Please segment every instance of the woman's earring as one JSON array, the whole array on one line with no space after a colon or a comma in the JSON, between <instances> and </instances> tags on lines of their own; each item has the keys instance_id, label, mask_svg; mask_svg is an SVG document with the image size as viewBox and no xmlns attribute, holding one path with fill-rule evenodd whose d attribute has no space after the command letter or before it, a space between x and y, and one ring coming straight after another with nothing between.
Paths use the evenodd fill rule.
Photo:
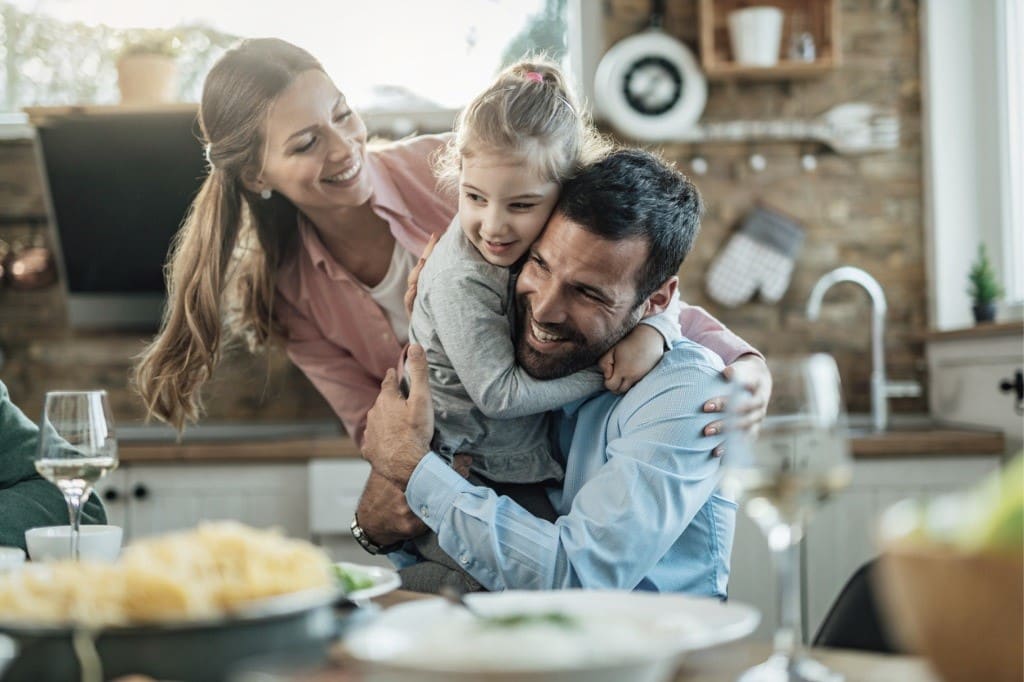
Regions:
<instances>
[{"instance_id":1,"label":"woman's earring","mask_svg":"<svg viewBox=\"0 0 1024 682\"><path fill-rule=\"evenodd\" d=\"M270 199L272 195L272 190L269 188L265 188L261 190L260 195L264 200Z\"/></svg>"}]
</instances>

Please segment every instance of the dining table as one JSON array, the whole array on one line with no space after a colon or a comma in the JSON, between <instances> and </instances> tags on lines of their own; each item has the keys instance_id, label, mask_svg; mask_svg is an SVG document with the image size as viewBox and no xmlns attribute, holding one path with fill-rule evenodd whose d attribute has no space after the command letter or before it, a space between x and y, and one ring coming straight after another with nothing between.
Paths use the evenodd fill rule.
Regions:
<instances>
[{"instance_id":1,"label":"dining table","mask_svg":"<svg viewBox=\"0 0 1024 682\"><path fill-rule=\"evenodd\" d=\"M810 648L808 651L812 657L844 676L845 682L942 682L938 676L923 658L917 656L884 654L840 649ZM771 643L749 638L689 653L685 656L673 682L735 682L741 672L767 659L771 652ZM402 590L395 590L372 601L384 609L400 604L433 596ZM359 678L342 676L334 679L355 681Z\"/></svg>"}]
</instances>

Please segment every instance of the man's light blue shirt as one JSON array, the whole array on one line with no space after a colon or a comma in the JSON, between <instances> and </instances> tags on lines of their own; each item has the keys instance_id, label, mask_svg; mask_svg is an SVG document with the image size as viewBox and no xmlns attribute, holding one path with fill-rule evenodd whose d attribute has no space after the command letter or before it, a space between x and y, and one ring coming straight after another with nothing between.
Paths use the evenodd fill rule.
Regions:
<instances>
[{"instance_id":1,"label":"man's light blue shirt","mask_svg":"<svg viewBox=\"0 0 1024 682\"><path fill-rule=\"evenodd\" d=\"M536 518L507 497L500 497L491 489L473 485L448 466L436 453L429 453L419 463L407 485L406 498L412 510L438 535L440 546L487 589L551 589L575 587L675 591L726 598L737 505L720 494L721 461L710 453L722 440L702 435L703 427L717 416L701 411L706 400L726 393L722 360L704 347L686 339L675 343L655 369L623 396L605 392L563 408L557 428L566 472L563 488L548 491L559 518L553 523Z\"/></svg>"}]
</instances>

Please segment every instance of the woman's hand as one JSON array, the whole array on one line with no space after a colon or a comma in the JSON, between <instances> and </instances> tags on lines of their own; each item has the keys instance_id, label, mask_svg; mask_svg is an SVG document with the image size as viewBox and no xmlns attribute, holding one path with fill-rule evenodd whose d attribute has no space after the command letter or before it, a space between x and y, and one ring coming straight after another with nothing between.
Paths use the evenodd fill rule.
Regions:
<instances>
[{"instance_id":1,"label":"woman's hand","mask_svg":"<svg viewBox=\"0 0 1024 682\"><path fill-rule=\"evenodd\" d=\"M749 430L756 434L764 420L772 388L772 378L764 359L754 354L745 354L724 369L722 373L727 380L739 379L745 389L751 393L751 398L744 402L737 426L742 429ZM727 399L724 395L707 401L704 406L704 413L722 413L726 409ZM712 436L723 432L725 424L723 420L715 420L704 428L703 435ZM713 450L714 457L724 455L724 446L720 445Z\"/></svg>"},{"instance_id":2,"label":"woman's hand","mask_svg":"<svg viewBox=\"0 0 1024 682\"><path fill-rule=\"evenodd\" d=\"M417 293L418 281L419 277L428 257L432 252L438 240L438 234L433 232L420 258L417 263L410 272L407 279L407 289L404 295L404 304L407 314L411 317Z\"/></svg>"}]
</instances>

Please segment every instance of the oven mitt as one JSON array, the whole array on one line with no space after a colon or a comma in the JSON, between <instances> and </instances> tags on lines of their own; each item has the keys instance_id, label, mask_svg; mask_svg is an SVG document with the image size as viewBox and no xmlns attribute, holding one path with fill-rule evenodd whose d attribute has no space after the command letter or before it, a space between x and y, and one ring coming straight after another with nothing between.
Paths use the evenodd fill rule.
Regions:
<instances>
[{"instance_id":1,"label":"oven mitt","mask_svg":"<svg viewBox=\"0 0 1024 682\"><path fill-rule=\"evenodd\" d=\"M797 254L804 240L804 230L789 217L760 206L748 213L742 226L711 264L707 277L707 291L714 300L729 307L735 307L749 300L759 290L763 300L774 303L781 299L789 285Z\"/></svg>"}]
</instances>

